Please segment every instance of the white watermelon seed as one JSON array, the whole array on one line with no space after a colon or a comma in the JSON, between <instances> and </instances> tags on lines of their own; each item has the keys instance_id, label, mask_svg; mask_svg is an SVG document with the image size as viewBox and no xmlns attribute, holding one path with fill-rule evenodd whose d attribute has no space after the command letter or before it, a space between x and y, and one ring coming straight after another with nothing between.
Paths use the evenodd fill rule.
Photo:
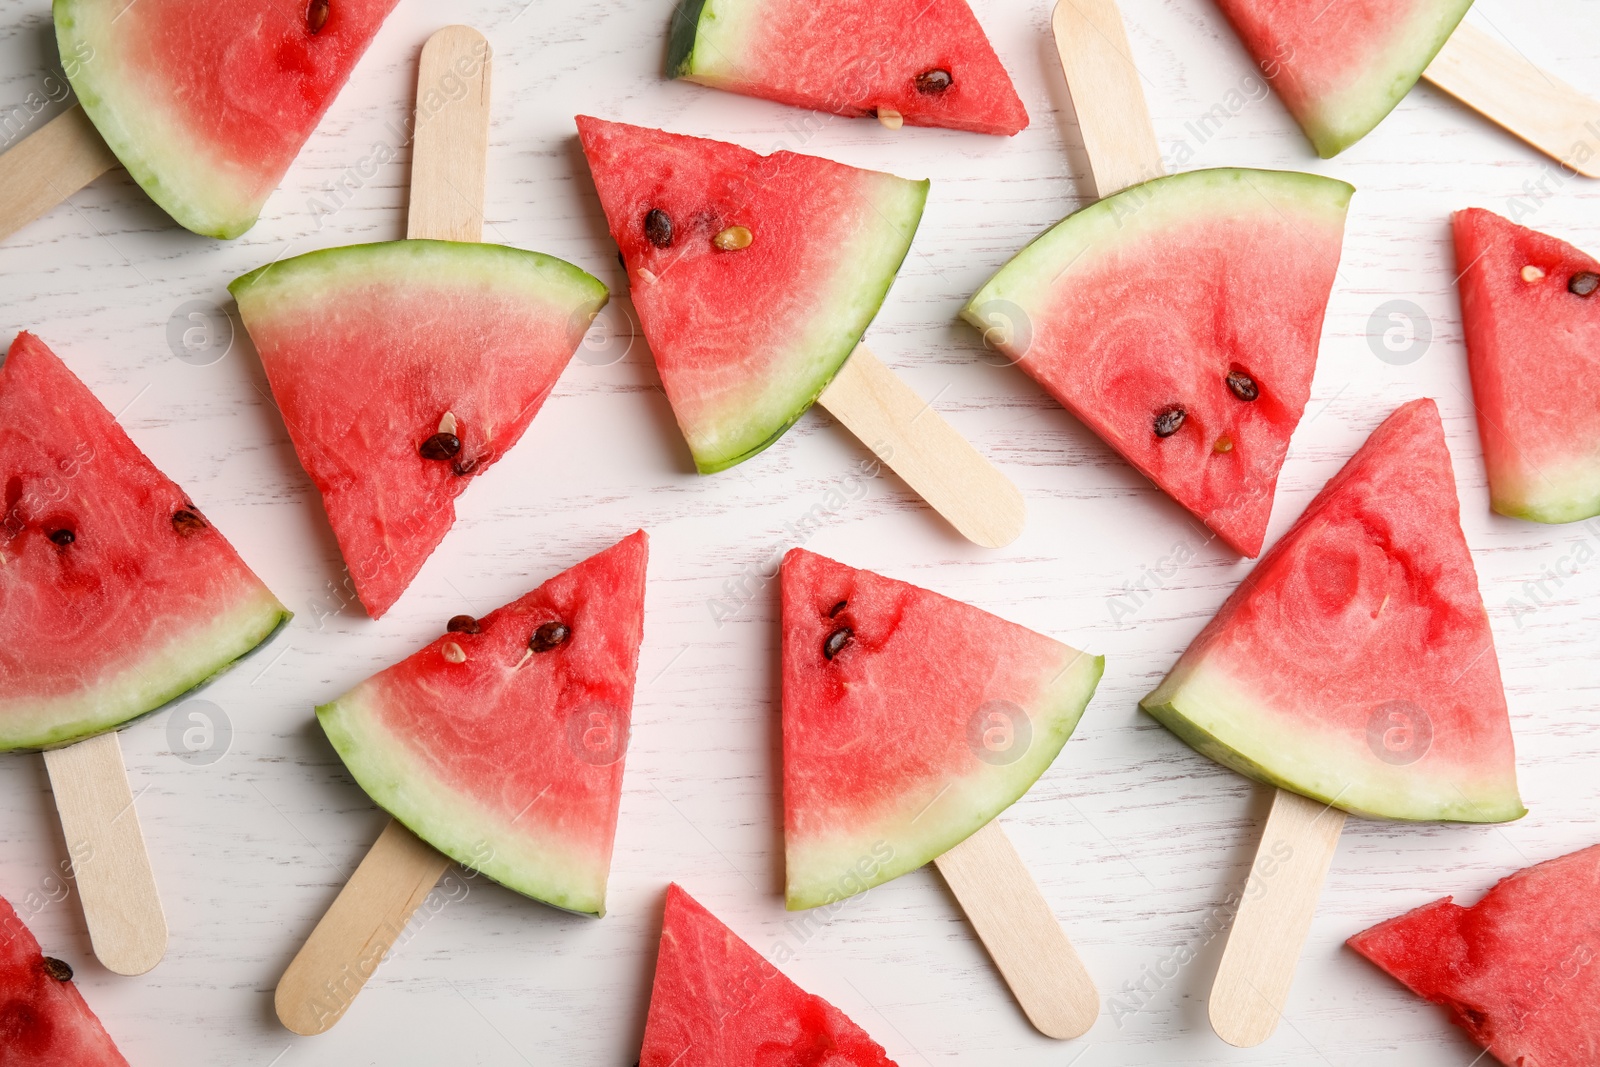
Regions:
<instances>
[{"instance_id":1,"label":"white watermelon seed","mask_svg":"<svg viewBox=\"0 0 1600 1067\"><path fill-rule=\"evenodd\" d=\"M438 425L438 433L453 435L457 435L457 420L452 412L447 411L442 417Z\"/></svg>"},{"instance_id":2,"label":"white watermelon seed","mask_svg":"<svg viewBox=\"0 0 1600 1067\"><path fill-rule=\"evenodd\" d=\"M876 113L879 122L885 127L891 130L899 130L904 125L903 115L895 109L887 108L877 108Z\"/></svg>"},{"instance_id":3,"label":"white watermelon seed","mask_svg":"<svg viewBox=\"0 0 1600 1067\"><path fill-rule=\"evenodd\" d=\"M726 228L714 236L713 243L719 249L725 251L737 251L749 247L753 242L753 232L742 224Z\"/></svg>"},{"instance_id":4,"label":"white watermelon seed","mask_svg":"<svg viewBox=\"0 0 1600 1067\"><path fill-rule=\"evenodd\" d=\"M445 642L441 649L442 655L448 662L457 664L465 662L467 657L462 648L456 642Z\"/></svg>"},{"instance_id":5,"label":"white watermelon seed","mask_svg":"<svg viewBox=\"0 0 1600 1067\"><path fill-rule=\"evenodd\" d=\"M1535 283L1539 281L1545 276L1543 271L1537 267L1532 265L1528 265L1523 267L1520 273L1523 281L1527 283Z\"/></svg>"}]
</instances>

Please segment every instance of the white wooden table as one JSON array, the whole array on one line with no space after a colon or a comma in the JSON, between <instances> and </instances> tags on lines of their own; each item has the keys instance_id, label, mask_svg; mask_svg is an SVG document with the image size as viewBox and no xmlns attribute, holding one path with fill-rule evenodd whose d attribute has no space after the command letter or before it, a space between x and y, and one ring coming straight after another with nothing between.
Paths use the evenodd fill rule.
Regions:
<instances>
[{"instance_id":1,"label":"white wooden table","mask_svg":"<svg viewBox=\"0 0 1600 1067\"><path fill-rule=\"evenodd\" d=\"M1600 526L1543 527L1490 515L1468 391L1447 214L1478 204L1600 250L1600 184L1573 178L1428 87L1417 88L1381 128L1333 163L1316 159L1208 0L1125 0L1123 6L1164 150L1187 143L1195 165L1275 165L1337 175L1358 186L1311 402L1284 473L1269 544L1393 405L1422 394L1440 402L1517 733L1527 818L1507 827L1397 826L1350 820L1283 1025L1260 1049L1231 1050L1209 1032L1203 1004L1223 941L1207 938L1207 919L1241 884L1270 793L1196 755L1135 707L1250 565L1231 556L1015 369L999 365L956 315L965 298L1024 241L1083 201L1086 169L1047 32L1047 4L974 0L1034 119L1013 141L828 118L660 79L671 0L599 0L585 4L404 0L251 234L225 245L181 232L119 171L0 246L0 334L35 328L84 378L158 464L184 486L298 617L271 647L194 699L132 726L121 739L172 929L168 959L144 978L116 978L92 961L79 910L53 875L65 857L41 760L0 759L0 891L22 910L49 952L72 961L86 996L134 1065L632 1064L641 1040L665 883L677 879L762 952L790 945L789 974L857 1019L904 1065L1329 1064L1466 1067L1478 1053L1446 1020L1341 946L1346 935L1450 891L1469 898L1509 871L1599 841ZM390 616L376 624L336 595L341 559L241 330L228 351L229 279L280 254L403 236L407 163L395 131L410 109L417 49L446 20L475 23L497 48L486 237L572 259L619 294L522 443L460 500L460 522ZM825 925L801 928L782 910L776 585L763 585L719 627L710 608L750 568L803 537L813 549L948 593L1108 657L1106 676L1075 737L1037 787L1002 818L1108 999L1090 1036L1063 1046L1031 1031L934 872L918 871L852 902ZM935 179L919 238L868 341L1023 488L1031 514L1027 533L1001 552L964 543L887 473L828 511L868 453L817 412L757 460L710 479L693 474L631 309L571 121L575 110ZM641 524L653 534L647 625L607 918L571 918L478 879L446 882L340 1027L320 1038L294 1039L271 1015L273 983L384 822L324 741L310 708L424 643L452 613L488 611ZM1600 7L1595 0L1481 0L1471 18L1585 91L1600 95ZM0 117L32 129L28 94L60 95L46 0L0 0ZM1378 358L1369 322L1391 298L1421 306L1432 342L1409 364ZM181 360L167 337L210 321L218 343ZM1138 601L1122 592L1175 553L1193 558ZM217 722L212 748L186 759L182 734L203 710ZM1529 613L1512 601L1547 571L1568 571Z\"/></svg>"}]
</instances>

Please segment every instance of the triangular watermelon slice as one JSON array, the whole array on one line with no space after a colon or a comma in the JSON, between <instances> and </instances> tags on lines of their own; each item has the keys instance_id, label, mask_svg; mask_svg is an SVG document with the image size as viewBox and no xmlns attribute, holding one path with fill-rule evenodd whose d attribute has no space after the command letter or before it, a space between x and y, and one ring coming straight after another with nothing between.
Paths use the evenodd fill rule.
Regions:
<instances>
[{"instance_id":1,"label":"triangular watermelon slice","mask_svg":"<svg viewBox=\"0 0 1600 1067\"><path fill-rule=\"evenodd\" d=\"M1279 472L1310 392L1326 307L1340 260L1345 219L1352 187L1340 181L1299 173L1222 169L1184 173L1135 186L1071 215L1021 251L974 296L962 313L997 349L1016 362L1126 459L1243 555L1256 556L1263 544Z\"/></svg>"},{"instance_id":2,"label":"triangular watermelon slice","mask_svg":"<svg viewBox=\"0 0 1600 1067\"><path fill-rule=\"evenodd\" d=\"M1013 136L1028 125L1028 117L1010 79L965 0L681 0L673 18L667 72L674 77L812 110L850 116L897 116L907 124Z\"/></svg>"},{"instance_id":3,"label":"triangular watermelon slice","mask_svg":"<svg viewBox=\"0 0 1600 1067\"><path fill-rule=\"evenodd\" d=\"M785 151L763 156L734 145L579 116L577 126L610 228L627 266L634 303L671 405L700 472L711 473L734 465L768 447L809 408L849 356L879 309L917 230L929 185Z\"/></svg>"},{"instance_id":4,"label":"triangular watermelon slice","mask_svg":"<svg viewBox=\"0 0 1600 1067\"><path fill-rule=\"evenodd\" d=\"M519 892L567 910L602 915L616 823L643 623L647 538L641 530L481 619L458 615L430 645L316 710L323 728L353 776L374 801L445 855Z\"/></svg>"},{"instance_id":5,"label":"triangular watermelon slice","mask_svg":"<svg viewBox=\"0 0 1600 1067\"><path fill-rule=\"evenodd\" d=\"M1594 906L1600 887L1600 845L1524 869L1500 881L1476 904L1465 909L1447 897L1383 923L1349 939L1347 944L1419 995L1450 1010L1451 1019L1507 1067L1593 1067L1600 1062L1600 913Z\"/></svg>"},{"instance_id":6,"label":"triangular watermelon slice","mask_svg":"<svg viewBox=\"0 0 1600 1067\"><path fill-rule=\"evenodd\" d=\"M1526 814L1517 791L1512 737L1493 639L1460 521L1454 480L1437 407L1431 399L1402 405L1381 424L1225 603L1142 707L1202 754L1248 776L1357 814L1404 820L1503 822Z\"/></svg>"},{"instance_id":7,"label":"triangular watermelon slice","mask_svg":"<svg viewBox=\"0 0 1600 1067\"><path fill-rule=\"evenodd\" d=\"M19 333L0 371L0 659L0 750L54 747L108 731L147 713L224 671L275 633L291 616L177 485L156 469L87 388L37 337Z\"/></svg>"},{"instance_id":8,"label":"triangular watermelon slice","mask_svg":"<svg viewBox=\"0 0 1600 1067\"><path fill-rule=\"evenodd\" d=\"M0 898L0 1064L4 1067L129 1067L127 1063L72 981L72 968L62 960L44 956L38 942L7 900Z\"/></svg>"},{"instance_id":9,"label":"triangular watermelon slice","mask_svg":"<svg viewBox=\"0 0 1600 1067\"><path fill-rule=\"evenodd\" d=\"M247 231L398 0L53 0L57 39L67 74L81 104L110 148L149 196L183 226L199 234L228 239Z\"/></svg>"},{"instance_id":10,"label":"triangular watermelon slice","mask_svg":"<svg viewBox=\"0 0 1600 1067\"><path fill-rule=\"evenodd\" d=\"M1103 673L1104 661L959 601L797 548L782 563L783 764L788 908L801 909L833 902L911 871L953 848L1017 800L1051 764L1076 726Z\"/></svg>"},{"instance_id":11,"label":"triangular watermelon slice","mask_svg":"<svg viewBox=\"0 0 1600 1067\"><path fill-rule=\"evenodd\" d=\"M1384 119L1419 79L1471 6L1472 0L1216 0L1262 72L1323 158L1330 158L1365 136Z\"/></svg>"},{"instance_id":12,"label":"triangular watermelon slice","mask_svg":"<svg viewBox=\"0 0 1600 1067\"><path fill-rule=\"evenodd\" d=\"M1458 276L1470 370L1493 507L1498 513L1548 523L1570 522L1600 514L1600 261L1556 238L1522 227L1484 209L1468 209L1454 214L1454 230Z\"/></svg>"},{"instance_id":13,"label":"triangular watermelon slice","mask_svg":"<svg viewBox=\"0 0 1600 1067\"><path fill-rule=\"evenodd\" d=\"M639 1067L889 1067L895 1064L869 1035L826 1000L802 990L676 884L668 887L663 927Z\"/></svg>"},{"instance_id":14,"label":"triangular watermelon slice","mask_svg":"<svg viewBox=\"0 0 1600 1067\"><path fill-rule=\"evenodd\" d=\"M533 252L488 244L412 240L329 249L270 264L230 284L299 458L320 492L362 604L377 619L397 600L455 521L453 500L521 438L609 295L600 281L564 261Z\"/></svg>"}]
</instances>

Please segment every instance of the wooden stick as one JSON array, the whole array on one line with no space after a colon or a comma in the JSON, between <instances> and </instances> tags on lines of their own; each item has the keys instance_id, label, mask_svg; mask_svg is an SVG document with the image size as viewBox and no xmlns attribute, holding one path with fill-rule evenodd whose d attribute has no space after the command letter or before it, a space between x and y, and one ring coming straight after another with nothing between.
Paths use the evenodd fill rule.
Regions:
<instances>
[{"instance_id":1,"label":"wooden stick","mask_svg":"<svg viewBox=\"0 0 1600 1067\"><path fill-rule=\"evenodd\" d=\"M392 819L280 979L275 995L275 1008L282 1023L293 1032L307 1036L324 1033L339 1021L414 913L449 866L451 861ZM481 241L489 128L490 48L481 34L466 26L450 26L436 32L423 47L419 69L408 230L409 239Z\"/></svg>"},{"instance_id":2,"label":"wooden stick","mask_svg":"<svg viewBox=\"0 0 1600 1067\"><path fill-rule=\"evenodd\" d=\"M126 772L117 734L113 731L43 754L73 869L73 873L96 957L113 973L130 976L147 973L164 957L168 936L166 922Z\"/></svg>"},{"instance_id":3,"label":"wooden stick","mask_svg":"<svg viewBox=\"0 0 1600 1067\"><path fill-rule=\"evenodd\" d=\"M961 844L934 860L1031 1023L1042 1033L1056 1039L1073 1039L1087 1032L1099 1017L1100 1005L1098 992L1061 926L998 821L991 821Z\"/></svg>"},{"instance_id":4,"label":"wooden stick","mask_svg":"<svg viewBox=\"0 0 1600 1067\"><path fill-rule=\"evenodd\" d=\"M859 344L817 401L868 447L964 536L983 547L998 548L1013 542L1023 530L1026 510L1019 490L935 411L863 346Z\"/></svg>"},{"instance_id":5,"label":"wooden stick","mask_svg":"<svg viewBox=\"0 0 1600 1067\"><path fill-rule=\"evenodd\" d=\"M1427 80L1534 147L1589 178L1600 177L1600 102L1588 97L1537 67L1516 51L1475 27L1464 23L1458 26L1423 75Z\"/></svg>"},{"instance_id":6,"label":"wooden stick","mask_svg":"<svg viewBox=\"0 0 1600 1067\"><path fill-rule=\"evenodd\" d=\"M275 992L275 1010L282 1024L294 1033L310 1036L326 1032L338 1022L450 864L449 860L392 818L280 979Z\"/></svg>"},{"instance_id":7,"label":"wooden stick","mask_svg":"<svg viewBox=\"0 0 1600 1067\"><path fill-rule=\"evenodd\" d=\"M1343 811L1285 790L1278 790L1211 991L1208 1016L1217 1035L1236 1047L1253 1047L1265 1041L1275 1030L1286 1004L1293 977L1345 819Z\"/></svg>"},{"instance_id":8,"label":"wooden stick","mask_svg":"<svg viewBox=\"0 0 1600 1067\"><path fill-rule=\"evenodd\" d=\"M100 175L118 165L118 161L80 106L76 104L0 156L0 241L51 210Z\"/></svg>"},{"instance_id":9,"label":"wooden stick","mask_svg":"<svg viewBox=\"0 0 1600 1067\"><path fill-rule=\"evenodd\" d=\"M1140 182L1164 176L1166 171L1116 0L1059 0L1052 17L1053 34L1084 142L1097 197L1104 198Z\"/></svg>"}]
</instances>

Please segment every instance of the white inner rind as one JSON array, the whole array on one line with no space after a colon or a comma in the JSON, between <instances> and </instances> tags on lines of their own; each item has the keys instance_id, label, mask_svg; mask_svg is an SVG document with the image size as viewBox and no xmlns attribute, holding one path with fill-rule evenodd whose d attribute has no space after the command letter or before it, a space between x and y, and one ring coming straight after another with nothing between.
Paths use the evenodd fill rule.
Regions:
<instances>
[{"instance_id":1,"label":"white inner rind","mask_svg":"<svg viewBox=\"0 0 1600 1067\"><path fill-rule=\"evenodd\" d=\"M705 0L697 26L693 49L683 79L716 88L724 88L748 83L751 79L744 72L748 64L748 48L763 20L762 9L764 0Z\"/></svg>"}]
</instances>

